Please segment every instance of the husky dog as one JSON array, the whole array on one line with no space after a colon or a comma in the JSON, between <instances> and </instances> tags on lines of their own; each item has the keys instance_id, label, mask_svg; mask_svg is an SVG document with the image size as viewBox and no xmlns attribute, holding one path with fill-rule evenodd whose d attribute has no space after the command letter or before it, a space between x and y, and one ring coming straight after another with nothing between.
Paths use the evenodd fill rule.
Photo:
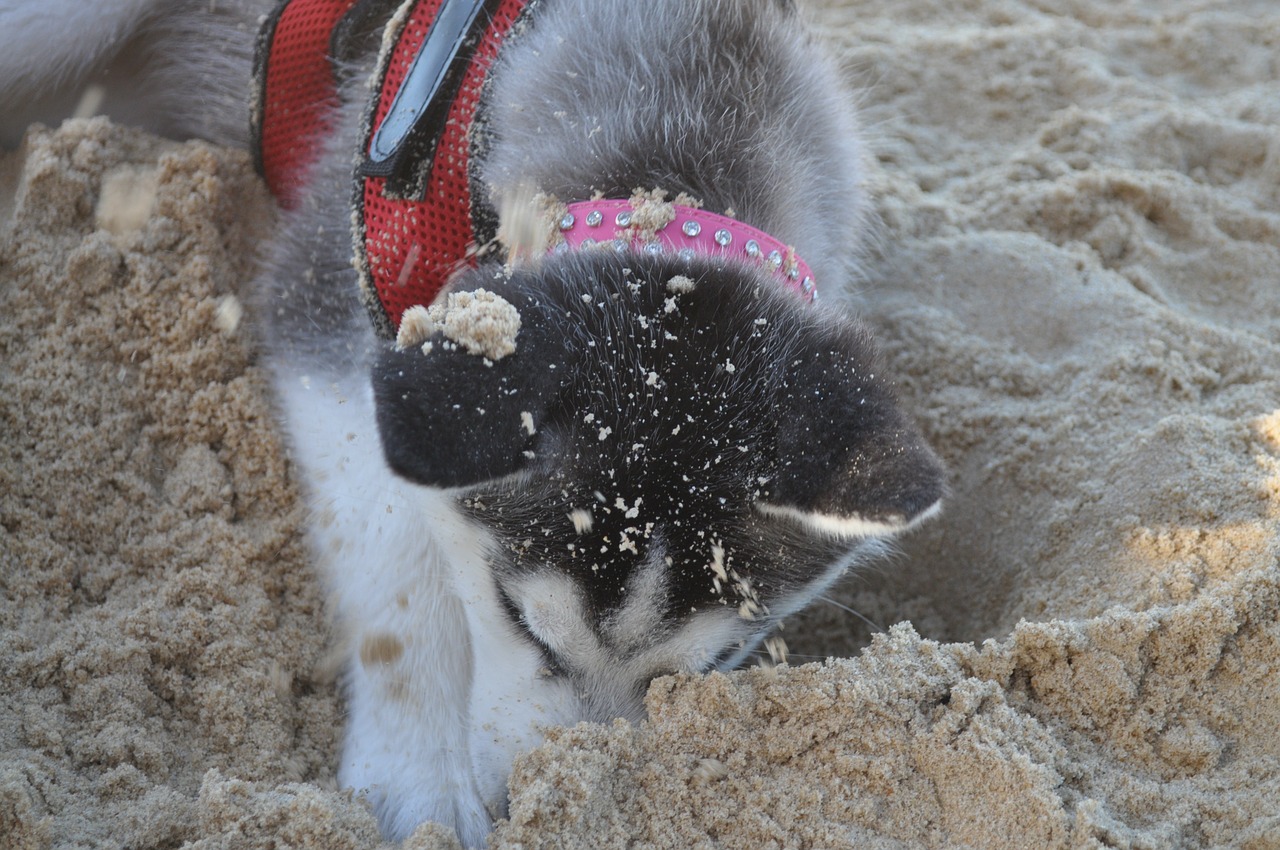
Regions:
<instances>
[{"instance_id":1,"label":"husky dog","mask_svg":"<svg viewBox=\"0 0 1280 850\"><path fill-rule=\"evenodd\" d=\"M386 339L369 318L351 258L352 163L368 113L366 78L378 62L380 20L342 58L330 130L282 222L255 289L269 368L311 505L310 538L349 643L346 685L349 713L339 781L367 795L387 836L401 839L426 819L452 826L467 846L478 846L506 810L506 781L514 755L537 744L544 725L641 718L649 680L666 672L727 670L751 657L775 627L897 536L938 511L944 488L942 466L898 405L866 331L835 303L854 277L866 209L857 128L832 65L786 0L539 0L489 70L481 101L487 132L473 144L473 172L489 209L512 210L531 191L566 202L631 198L636 190L661 190L771 236L805 261L824 298L815 305L762 262L704 251L650 250L626 239L609 249L562 249L510 262L494 253L452 275L436 303L481 290L519 315L513 350L478 355L449 335L438 311L411 346ZM53 118L92 83L101 83L102 109L169 135L246 144L254 41L267 0L0 0L0 129L11 142L28 118Z\"/></svg>"}]
</instances>

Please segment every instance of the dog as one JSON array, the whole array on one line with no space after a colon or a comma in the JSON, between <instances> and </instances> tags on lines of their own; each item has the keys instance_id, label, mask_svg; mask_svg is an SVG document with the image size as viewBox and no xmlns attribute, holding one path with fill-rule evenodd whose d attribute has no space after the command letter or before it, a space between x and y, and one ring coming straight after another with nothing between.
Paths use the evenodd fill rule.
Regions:
<instances>
[{"instance_id":1,"label":"dog","mask_svg":"<svg viewBox=\"0 0 1280 850\"><path fill-rule=\"evenodd\" d=\"M898 403L869 335L843 305L869 228L859 129L833 64L786 0L571 0L324 3L323 62L290 78L281 52L303 4L238 0L0 1L0 135L12 144L29 120L55 118L90 92L99 110L170 136L250 146L283 209L252 287L264 355L310 507L309 540L346 637L347 726L338 779L367 796L387 837L400 840L428 819L454 828L465 846L479 846L506 809L506 781L514 756L536 745L545 725L644 718L642 698L655 675L733 669L753 656L781 622L941 508L945 470ZM439 214L464 227L447 251Z\"/></svg>"}]
</instances>

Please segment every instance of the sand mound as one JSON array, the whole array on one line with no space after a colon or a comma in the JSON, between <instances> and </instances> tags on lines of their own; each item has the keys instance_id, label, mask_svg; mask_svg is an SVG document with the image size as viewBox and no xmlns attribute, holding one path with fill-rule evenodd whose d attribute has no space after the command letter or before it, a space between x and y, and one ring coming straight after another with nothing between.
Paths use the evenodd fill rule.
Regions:
<instances>
[{"instance_id":1,"label":"sand mound","mask_svg":"<svg viewBox=\"0 0 1280 850\"><path fill-rule=\"evenodd\" d=\"M835 655L847 660L654 683L648 724L563 728L516 765L510 821L499 826L495 847L1280 847L1280 198L1280 100L1274 90L1280 11L1266 2L1058 3L1050 13L1028 0L827 2L814 15L848 59L879 159L871 180L885 231L860 295L910 406L953 471L953 496L943 518L907 542L894 562L849 581L831 600L891 629L877 630L832 603L787 626L793 663ZM373 847L373 818L332 783L341 717L322 602L300 547L293 484L239 306L256 234L269 225L268 206L244 156L196 143L177 146L93 120L37 133L0 167L0 847ZM440 848L451 843L428 826L409 845Z\"/></svg>"}]
</instances>

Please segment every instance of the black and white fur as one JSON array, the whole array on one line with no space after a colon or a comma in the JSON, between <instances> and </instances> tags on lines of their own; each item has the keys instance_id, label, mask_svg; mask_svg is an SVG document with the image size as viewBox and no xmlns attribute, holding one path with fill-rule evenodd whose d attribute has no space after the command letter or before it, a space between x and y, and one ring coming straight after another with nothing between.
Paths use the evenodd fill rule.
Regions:
<instances>
[{"instance_id":1,"label":"black and white fur","mask_svg":"<svg viewBox=\"0 0 1280 850\"><path fill-rule=\"evenodd\" d=\"M652 676L733 667L748 658L770 630L900 533L937 512L943 489L941 466L896 402L866 332L833 303L854 275L865 212L857 131L834 70L789 3L776 0L542 0L527 30L501 53L484 100L493 140L478 163L495 209L533 188L565 200L629 196L636 188L683 192L792 244L815 271L824 303L810 307L758 269L720 261L594 251L552 256L504 269L496 260L455 278L451 291L488 288L518 307L522 322L515 354L491 363L458 350L398 351L372 333L350 264L350 172L372 55L347 72L346 102L299 211L285 215L256 289L268 362L312 508L311 539L349 641L348 726L338 777L369 796L387 836L402 838L427 819L453 826L467 846L479 846L506 805L506 780L514 755L537 744L543 725L643 717L642 698ZM243 143L250 56L261 4L210 0L0 0L0 137L13 140L26 119L70 102L96 79L122 115L169 134ZM667 286L678 275L694 281L690 292Z\"/></svg>"}]
</instances>

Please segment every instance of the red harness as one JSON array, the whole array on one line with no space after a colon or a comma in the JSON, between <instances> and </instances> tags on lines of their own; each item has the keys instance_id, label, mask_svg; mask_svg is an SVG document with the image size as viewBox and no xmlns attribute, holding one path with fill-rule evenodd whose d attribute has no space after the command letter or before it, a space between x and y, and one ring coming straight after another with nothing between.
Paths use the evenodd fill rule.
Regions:
<instances>
[{"instance_id":1,"label":"red harness","mask_svg":"<svg viewBox=\"0 0 1280 850\"><path fill-rule=\"evenodd\" d=\"M376 73L376 95L366 116L355 180L353 227L355 259L367 305L379 333L393 338L403 312L412 305L429 305L455 271L474 264L477 247L494 239L497 218L472 188L471 147L484 132L477 117L487 73L508 33L532 2L521 0L282 0L260 32L257 61L257 99L253 126L257 164L271 191L285 208L296 208L303 200L302 188L325 143L338 102L338 70L335 63L357 39L382 37L383 48ZM368 23L387 20L384 34Z\"/></svg>"}]
</instances>

